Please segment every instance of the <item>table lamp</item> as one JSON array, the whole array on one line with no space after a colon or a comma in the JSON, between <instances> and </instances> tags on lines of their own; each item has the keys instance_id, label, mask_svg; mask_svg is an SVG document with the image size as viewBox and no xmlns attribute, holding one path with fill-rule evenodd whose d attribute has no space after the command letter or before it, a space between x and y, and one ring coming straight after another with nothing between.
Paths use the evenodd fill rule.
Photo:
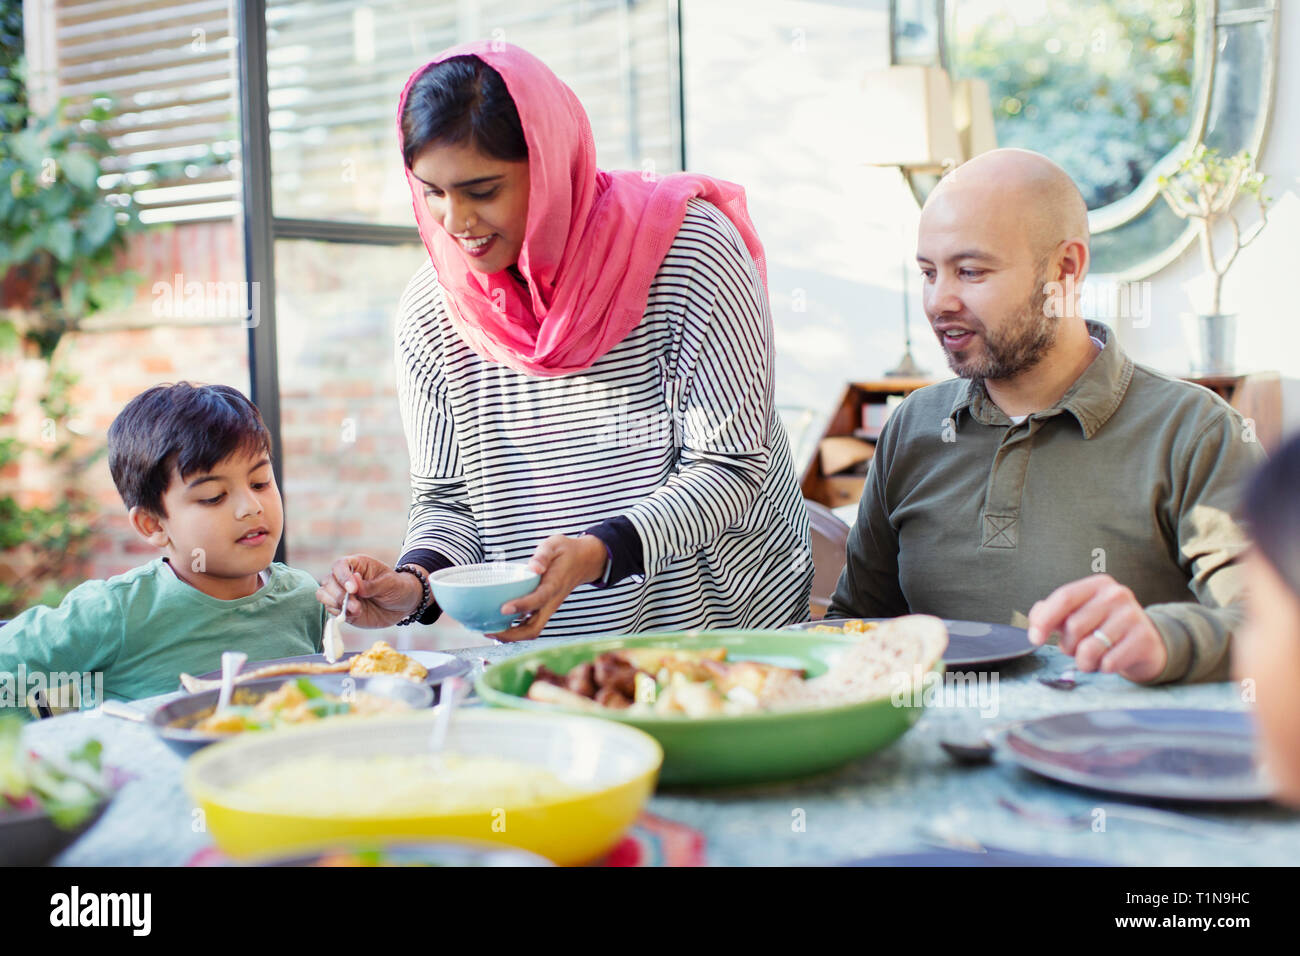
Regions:
<instances>
[{"instance_id":1,"label":"table lamp","mask_svg":"<svg viewBox=\"0 0 1300 956\"><path fill-rule=\"evenodd\" d=\"M968 79L952 84L946 71L937 66L895 65L884 69L869 71L862 82L868 105L868 121L873 127L890 131L869 148L865 165L898 167L906 181L909 172L945 173L968 158L997 146L988 86L983 80ZM903 317L905 353L896 367L884 373L887 377L923 377L929 373L918 365L911 352L908 280L912 266L905 255L903 262Z\"/></svg>"}]
</instances>

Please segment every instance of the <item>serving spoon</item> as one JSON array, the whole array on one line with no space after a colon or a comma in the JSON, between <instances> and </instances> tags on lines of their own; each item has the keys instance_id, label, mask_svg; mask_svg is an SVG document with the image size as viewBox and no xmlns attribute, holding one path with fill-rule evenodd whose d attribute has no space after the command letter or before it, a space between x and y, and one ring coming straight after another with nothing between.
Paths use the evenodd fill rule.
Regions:
<instances>
[{"instance_id":1,"label":"serving spoon","mask_svg":"<svg viewBox=\"0 0 1300 956\"><path fill-rule=\"evenodd\" d=\"M939 743L941 747L956 763L966 765L977 765L992 762L995 756L997 741L1006 730L1015 725L1015 721L998 724L983 731L977 738L961 740L941 739Z\"/></svg>"},{"instance_id":2,"label":"serving spoon","mask_svg":"<svg viewBox=\"0 0 1300 956\"><path fill-rule=\"evenodd\" d=\"M246 662L248 658L246 653L237 651L228 651L222 653L222 682L215 713L219 714L229 708L233 694L235 679Z\"/></svg>"},{"instance_id":3,"label":"serving spoon","mask_svg":"<svg viewBox=\"0 0 1300 956\"><path fill-rule=\"evenodd\" d=\"M346 616L348 599L349 595L345 590L339 614L328 618L325 627L322 642L322 650L327 662L331 664L337 662L344 652L345 648L340 631L340 623Z\"/></svg>"},{"instance_id":4,"label":"serving spoon","mask_svg":"<svg viewBox=\"0 0 1300 956\"><path fill-rule=\"evenodd\" d=\"M1074 668L1068 668L1059 677L1053 678L1039 677L1039 682L1045 686L1060 690L1072 690L1084 682L1079 677L1079 672Z\"/></svg>"},{"instance_id":5,"label":"serving spoon","mask_svg":"<svg viewBox=\"0 0 1300 956\"><path fill-rule=\"evenodd\" d=\"M453 713L460 702L468 693L470 684L458 677L452 676L443 681L440 688L439 700L434 709L433 728L430 740L430 750L435 756L440 755L445 745Z\"/></svg>"},{"instance_id":6,"label":"serving spoon","mask_svg":"<svg viewBox=\"0 0 1300 956\"><path fill-rule=\"evenodd\" d=\"M976 742L961 742L946 740L940 740L940 745L944 750L955 762L965 765L977 765L992 762L996 750L988 739L984 739Z\"/></svg>"}]
</instances>

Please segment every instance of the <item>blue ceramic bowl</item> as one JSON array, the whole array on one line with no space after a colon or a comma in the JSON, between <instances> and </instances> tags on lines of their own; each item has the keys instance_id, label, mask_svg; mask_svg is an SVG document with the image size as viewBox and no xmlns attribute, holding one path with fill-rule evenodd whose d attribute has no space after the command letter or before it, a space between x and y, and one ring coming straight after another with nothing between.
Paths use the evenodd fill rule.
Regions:
<instances>
[{"instance_id":1,"label":"blue ceramic bowl","mask_svg":"<svg viewBox=\"0 0 1300 956\"><path fill-rule=\"evenodd\" d=\"M497 562L452 567L433 573L429 579L434 597L441 609L466 628L489 633L504 631L522 615L507 616L500 612L501 605L530 593L539 585L540 576L525 565Z\"/></svg>"}]
</instances>

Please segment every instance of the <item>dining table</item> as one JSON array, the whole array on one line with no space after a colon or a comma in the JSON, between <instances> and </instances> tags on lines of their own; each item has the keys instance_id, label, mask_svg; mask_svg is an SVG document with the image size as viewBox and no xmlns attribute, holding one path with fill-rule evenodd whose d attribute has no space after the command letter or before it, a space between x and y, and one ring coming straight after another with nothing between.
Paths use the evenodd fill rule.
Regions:
<instances>
[{"instance_id":1,"label":"dining table","mask_svg":"<svg viewBox=\"0 0 1300 956\"><path fill-rule=\"evenodd\" d=\"M1270 802L1161 804L1153 815L1131 809L1151 804L1054 782L1016 766L1000 750L988 764L964 765L953 760L939 742L977 740L987 731L1034 718L1075 711L1133 708L1203 708L1224 711L1249 711L1248 696L1236 682L1145 686L1115 675L1080 674L1071 690L1046 685L1041 678L1061 678L1074 661L1050 645L984 674L982 693L935 694L914 726L891 745L849 765L810 778L722 788L659 789L638 823L656 850L638 855L637 862L689 865L828 865L935 859L962 866L991 862L1076 862L1120 866L1289 865L1300 859L1300 813ZM94 737L104 744L104 760L127 778L100 821L58 857L56 866L180 866L221 858L183 784L183 761L146 726L87 710L32 722L24 728L24 743L37 752L60 753ZM451 649L478 671L537 645L527 642ZM135 703L142 709L169 699L165 695ZM472 697L461 706L484 706Z\"/></svg>"}]
</instances>

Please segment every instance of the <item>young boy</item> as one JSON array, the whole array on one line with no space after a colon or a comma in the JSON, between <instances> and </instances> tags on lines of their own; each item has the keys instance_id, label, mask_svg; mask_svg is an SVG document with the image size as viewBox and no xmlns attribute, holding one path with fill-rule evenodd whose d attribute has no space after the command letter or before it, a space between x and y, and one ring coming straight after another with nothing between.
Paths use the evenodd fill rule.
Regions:
<instances>
[{"instance_id":1,"label":"young boy","mask_svg":"<svg viewBox=\"0 0 1300 956\"><path fill-rule=\"evenodd\" d=\"M156 560L110 579L87 581L73 590L57 608L31 607L0 628L0 713L17 706L27 710L23 695L48 675L102 674L102 695L129 700L176 690L180 672L198 674L219 669L222 651L241 650L253 661L320 652L326 610L314 597L318 584L309 574L272 561L282 532L284 511L269 459L270 436L256 407L233 387L181 384L156 386L132 399L108 429L109 467L134 529L162 553ZM5 700L5 678L21 692ZM83 707L101 702L82 698Z\"/></svg>"}]
</instances>

